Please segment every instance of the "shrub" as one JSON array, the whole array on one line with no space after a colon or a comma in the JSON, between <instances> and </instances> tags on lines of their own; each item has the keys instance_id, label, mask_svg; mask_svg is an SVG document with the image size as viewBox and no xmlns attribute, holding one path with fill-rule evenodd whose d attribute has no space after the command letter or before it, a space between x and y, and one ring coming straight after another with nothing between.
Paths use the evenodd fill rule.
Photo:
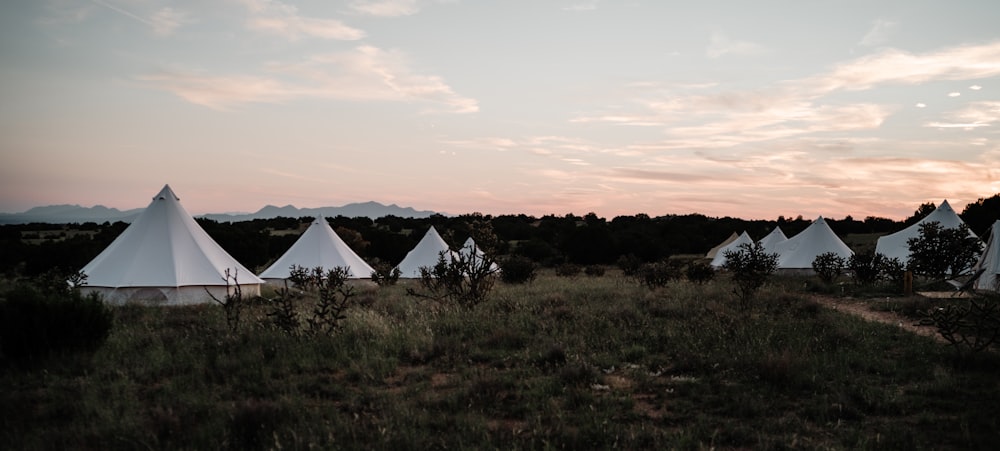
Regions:
<instances>
[{"instance_id":1,"label":"shrub","mask_svg":"<svg viewBox=\"0 0 1000 451\"><path fill-rule=\"evenodd\" d=\"M856 253L849 258L846 265L856 285L870 286L882 280L889 280L894 281L898 278L900 278L903 271L903 265L898 259L894 258L890 259L883 254L869 250Z\"/></svg>"},{"instance_id":2,"label":"shrub","mask_svg":"<svg viewBox=\"0 0 1000 451\"><path fill-rule=\"evenodd\" d=\"M496 269L492 269L486 260L460 253L453 253L450 259L446 259L443 251L434 267L420 267L420 286L426 291L422 293L410 288L406 289L408 295L430 298L441 301L446 300L454 302L463 307L471 308L483 301L492 289L496 278Z\"/></svg>"},{"instance_id":3,"label":"shrub","mask_svg":"<svg viewBox=\"0 0 1000 451\"><path fill-rule=\"evenodd\" d=\"M449 259L443 251L434 266L420 268L420 284L426 293L421 293L411 288L407 289L407 294L439 300L448 300L466 308L471 308L482 302L493 288L500 268L491 256L495 251L498 241L489 222L485 221L475 221L471 226L471 234L477 249L464 248L459 252L452 252Z\"/></svg>"},{"instance_id":4,"label":"shrub","mask_svg":"<svg viewBox=\"0 0 1000 451\"><path fill-rule=\"evenodd\" d=\"M714 268L710 264L703 262L694 262L687 266L685 271L685 275L689 281L701 285L713 280L716 272Z\"/></svg>"},{"instance_id":5,"label":"shrub","mask_svg":"<svg viewBox=\"0 0 1000 451\"><path fill-rule=\"evenodd\" d=\"M924 314L925 318L920 323L927 325L932 325L937 328L939 334L954 347L955 351L961 354L965 352L978 352L986 349L993 344L1000 335L1000 296L994 295L987 295L983 297L974 297L961 304L953 303L947 304L943 307L934 308Z\"/></svg>"},{"instance_id":6,"label":"shrub","mask_svg":"<svg viewBox=\"0 0 1000 451\"><path fill-rule=\"evenodd\" d=\"M216 298L213 294L206 289L209 296L224 309L227 326L232 333L238 330L241 322L242 312L246 305L248 300L243 298L241 287L238 281L238 271L230 272L229 267L225 271L223 279L226 283L227 293L225 297L221 300Z\"/></svg>"},{"instance_id":7,"label":"shrub","mask_svg":"<svg viewBox=\"0 0 1000 451\"><path fill-rule=\"evenodd\" d=\"M536 276L536 266L534 262L526 257L514 256L504 260L501 264L501 268L500 277L503 282L509 284L520 284L532 282Z\"/></svg>"},{"instance_id":8,"label":"shrub","mask_svg":"<svg viewBox=\"0 0 1000 451\"><path fill-rule=\"evenodd\" d=\"M564 277L575 277L579 275L581 271L581 266L571 263L564 263L559 265L555 268L555 272L557 276Z\"/></svg>"},{"instance_id":9,"label":"shrub","mask_svg":"<svg viewBox=\"0 0 1000 451\"><path fill-rule=\"evenodd\" d=\"M327 271L320 267L304 271L299 267L293 267L293 272L309 274L297 287L315 294L317 300L311 311L311 316L305 319L305 332L310 335L329 335L339 330L342 326L342 322L346 317L344 313L350 305L355 295L353 287L346 284L349 273L348 268L336 267ZM300 292L295 293L285 288L278 291L278 297L272 300L272 310L266 314L274 327L290 335L298 335L303 329L303 323L295 307L295 301L306 298Z\"/></svg>"},{"instance_id":10,"label":"shrub","mask_svg":"<svg viewBox=\"0 0 1000 451\"><path fill-rule=\"evenodd\" d=\"M311 335L324 334L330 335L341 327L341 321L346 318L344 311L349 307L351 300L354 296L353 287L345 284L349 275L349 269L342 267L336 267L329 270L318 287L318 299L312 311L312 316L307 319L308 329ZM322 268L316 268L314 272L322 272Z\"/></svg>"},{"instance_id":11,"label":"shrub","mask_svg":"<svg viewBox=\"0 0 1000 451\"><path fill-rule=\"evenodd\" d=\"M924 275L936 279L942 279L949 275L953 277L966 272L976 261L982 249L980 240L971 235L967 225L961 224L956 228L944 228L937 222L928 222L920 225L919 235L907 241L910 252L909 269L916 274Z\"/></svg>"},{"instance_id":12,"label":"shrub","mask_svg":"<svg viewBox=\"0 0 1000 451\"><path fill-rule=\"evenodd\" d=\"M113 311L101 301L100 295L93 293L85 296L77 289L46 290L30 284L20 284L0 296L0 359L14 363L40 360L50 355L68 351L87 351L95 349L102 344L110 332L113 322Z\"/></svg>"},{"instance_id":13,"label":"shrub","mask_svg":"<svg viewBox=\"0 0 1000 451\"><path fill-rule=\"evenodd\" d=\"M831 283L842 274L846 263L844 258L833 252L826 252L817 256L812 263L812 268L820 279L827 284Z\"/></svg>"},{"instance_id":14,"label":"shrub","mask_svg":"<svg viewBox=\"0 0 1000 451\"><path fill-rule=\"evenodd\" d=\"M647 263L640 266L638 273L638 277L641 283L650 289L653 289L666 286L672 280L679 278L680 273L677 267L673 265L668 261L660 261L662 262Z\"/></svg>"},{"instance_id":15,"label":"shrub","mask_svg":"<svg viewBox=\"0 0 1000 451\"><path fill-rule=\"evenodd\" d=\"M375 259L371 264L373 271L371 274L371 280L380 286L388 286L395 285L399 280L401 273L398 268L388 263Z\"/></svg>"},{"instance_id":16,"label":"shrub","mask_svg":"<svg viewBox=\"0 0 1000 451\"><path fill-rule=\"evenodd\" d=\"M600 265L589 265L584 268L584 272L587 276L596 277L602 277L605 273L605 268Z\"/></svg>"},{"instance_id":17,"label":"shrub","mask_svg":"<svg viewBox=\"0 0 1000 451\"><path fill-rule=\"evenodd\" d=\"M777 269L777 254L767 253L759 243L741 244L737 250L725 250L726 261L722 267L732 274L732 279L735 284L734 293L737 297L742 309L747 310L752 306L752 301L757 292Z\"/></svg>"},{"instance_id":18,"label":"shrub","mask_svg":"<svg viewBox=\"0 0 1000 451\"><path fill-rule=\"evenodd\" d=\"M638 276L640 267L642 266L642 261L632 253L628 255L622 255L617 261L617 265L623 272L626 277L633 277Z\"/></svg>"}]
</instances>

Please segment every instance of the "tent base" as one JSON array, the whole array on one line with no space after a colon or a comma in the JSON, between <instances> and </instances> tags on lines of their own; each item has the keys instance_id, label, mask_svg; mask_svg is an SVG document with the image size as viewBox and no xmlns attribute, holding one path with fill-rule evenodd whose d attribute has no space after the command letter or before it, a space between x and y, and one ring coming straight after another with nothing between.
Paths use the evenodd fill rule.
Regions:
<instances>
[{"instance_id":1,"label":"tent base","mask_svg":"<svg viewBox=\"0 0 1000 451\"><path fill-rule=\"evenodd\" d=\"M115 305L136 304L154 306L194 305L198 304L215 303L215 298L222 302L227 295L235 291L233 286L220 285L216 286L153 287L104 287L88 286L82 287L81 291L84 295L94 292L101 295L105 303ZM260 284L240 284L243 297L260 296Z\"/></svg>"}]
</instances>

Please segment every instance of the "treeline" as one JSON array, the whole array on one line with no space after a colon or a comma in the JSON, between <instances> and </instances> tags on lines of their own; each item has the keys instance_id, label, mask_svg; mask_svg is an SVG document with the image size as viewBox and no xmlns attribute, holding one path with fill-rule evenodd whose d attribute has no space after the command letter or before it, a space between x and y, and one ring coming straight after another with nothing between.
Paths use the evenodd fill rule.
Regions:
<instances>
[{"instance_id":1,"label":"treeline","mask_svg":"<svg viewBox=\"0 0 1000 451\"><path fill-rule=\"evenodd\" d=\"M521 255L547 267L567 262L583 265L615 263L620 257L632 255L643 261L657 261L676 255L703 254L735 232L745 231L758 240L778 225L790 237L806 228L814 218L779 218L775 220L747 220L729 217L716 218L698 214L652 217L642 214L604 219L594 214L534 217L526 215L482 215L477 213L450 217L437 215L426 218L383 217L376 220L364 217L349 218L340 216L327 220L352 249L371 263L376 260L395 265L422 238L428 227L433 226L452 247L457 249L470 234L471 223L488 221L500 241L499 255ZM46 224L0 225L0 270L9 275L33 276L57 268L73 271L79 270L111 243L129 224L118 222L100 224L90 223L62 225ZM286 251L314 217L261 219L231 223L202 219L196 220L227 252L250 269L260 271ZM849 216L842 219L825 218L840 237L857 234L889 234L914 223L934 210L935 204L920 205L912 216L903 221L874 217L857 220ZM981 237L1000 215L1000 194L967 205L959 216ZM68 233L57 239L42 240L36 244L24 239L27 235L59 230L90 233Z\"/></svg>"}]
</instances>

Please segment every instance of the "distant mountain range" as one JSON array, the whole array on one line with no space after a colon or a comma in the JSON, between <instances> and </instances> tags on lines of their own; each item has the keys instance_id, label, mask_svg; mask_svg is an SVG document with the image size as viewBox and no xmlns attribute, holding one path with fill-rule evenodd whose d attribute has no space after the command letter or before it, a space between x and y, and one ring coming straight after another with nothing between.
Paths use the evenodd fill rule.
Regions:
<instances>
[{"instance_id":1,"label":"distant mountain range","mask_svg":"<svg viewBox=\"0 0 1000 451\"><path fill-rule=\"evenodd\" d=\"M394 204L386 205L376 202L349 203L340 207L298 208L291 205L280 207L268 205L253 213L228 213L197 215L197 216L222 222L236 222L257 219L267 219L277 217L314 217L320 215L327 217L335 217L339 215L347 217L367 217L374 219L390 215L402 217L425 218L438 213L437 212L416 210L410 207L401 207ZM0 213L0 224L47 223L59 224L93 222L97 223L122 221L131 222L142 212L142 208L126 210L120 210L99 205L92 207L83 207L79 205L55 205L32 208L22 213Z\"/></svg>"}]
</instances>

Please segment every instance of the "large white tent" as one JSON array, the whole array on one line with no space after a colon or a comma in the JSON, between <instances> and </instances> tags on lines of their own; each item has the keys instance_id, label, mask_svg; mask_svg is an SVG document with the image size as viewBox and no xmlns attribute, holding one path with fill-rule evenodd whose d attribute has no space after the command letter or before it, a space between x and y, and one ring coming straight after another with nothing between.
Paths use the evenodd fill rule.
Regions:
<instances>
[{"instance_id":1,"label":"large white tent","mask_svg":"<svg viewBox=\"0 0 1000 451\"><path fill-rule=\"evenodd\" d=\"M743 244L753 245L755 243L745 230L733 241L719 249L715 256L711 262L710 265L717 268L723 266L727 261L725 254L727 251L731 251L735 252L739 250L740 246Z\"/></svg>"},{"instance_id":2,"label":"large white tent","mask_svg":"<svg viewBox=\"0 0 1000 451\"><path fill-rule=\"evenodd\" d=\"M775 253L776 246L788 239L779 226L776 226L773 230L760 240L758 242L764 249L767 253Z\"/></svg>"},{"instance_id":3,"label":"large white tent","mask_svg":"<svg viewBox=\"0 0 1000 451\"><path fill-rule=\"evenodd\" d=\"M148 206L112 243L81 270L87 277L83 292L99 292L108 303L140 302L158 305L181 305L213 302L212 296L222 301L234 284L231 277L227 286L226 271L236 278L244 296L259 295L261 280L222 249L197 223L185 210L169 186L165 185Z\"/></svg>"},{"instance_id":4,"label":"large white tent","mask_svg":"<svg viewBox=\"0 0 1000 451\"><path fill-rule=\"evenodd\" d=\"M717 245L709 250L706 255L706 258L710 258L714 259L719 253L719 251L737 239L740 235L733 231L732 234L722 242Z\"/></svg>"},{"instance_id":5,"label":"large white tent","mask_svg":"<svg viewBox=\"0 0 1000 451\"><path fill-rule=\"evenodd\" d=\"M451 262L452 252L446 242L441 237L433 226L431 226L417 245L409 251L402 261L397 265L401 278L421 278L420 267L433 267L439 262L439 256L444 255L445 261Z\"/></svg>"},{"instance_id":6,"label":"large white tent","mask_svg":"<svg viewBox=\"0 0 1000 451\"><path fill-rule=\"evenodd\" d=\"M878 238L875 251L884 255L889 258L896 258L905 264L909 261L910 253L908 239L919 237L921 224L937 222L944 228L956 228L964 223L952 208L946 199L935 210L916 223L897 232Z\"/></svg>"},{"instance_id":7,"label":"large white tent","mask_svg":"<svg viewBox=\"0 0 1000 451\"><path fill-rule=\"evenodd\" d=\"M778 254L778 269L793 270L803 270L812 271L812 264L818 255L831 252L845 259L852 257L853 252L833 231L821 215L803 231L774 246L774 252Z\"/></svg>"},{"instance_id":8,"label":"large white tent","mask_svg":"<svg viewBox=\"0 0 1000 451\"><path fill-rule=\"evenodd\" d=\"M997 220L991 227L986 248L977 263L973 269L973 273L982 269L983 273L979 277L973 286L977 290L1000 291L1000 220Z\"/></svg>"},{"instance_id":9,"label":"large white tent","mask_svg":"<svg viewBox=\"0 0 1000 451\"><path fill-rule=\"evenodd\" d=\"M369 265L348 246L331 227L326 219L321 216L316 218L306 230L287 251L258 276L269 283L276 284L281 283L289 277L291 266L296 265L310 270L316 267L321 267L325 270L331 270L337 267L347 268L349 278L367 278L372 274L373 268Z\"/></svg>"}]
</instances>

